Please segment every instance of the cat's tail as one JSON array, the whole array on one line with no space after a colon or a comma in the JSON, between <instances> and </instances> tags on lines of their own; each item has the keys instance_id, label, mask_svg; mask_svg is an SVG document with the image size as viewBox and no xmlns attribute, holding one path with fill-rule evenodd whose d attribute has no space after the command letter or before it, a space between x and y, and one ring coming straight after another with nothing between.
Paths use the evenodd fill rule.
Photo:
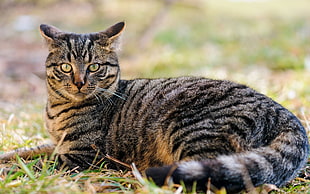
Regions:
<instances>
[{"instance_id":1,"label":"cat's tail","mask_svg":"<svg viewBox=\"0 0 310 194\"><path fill-rule=\"evenodd\" d=\"M254 187L264 184L273 184L277 186L282 186L288 181L294 178L298 172L298 170L304 166L309 155L309 146L306 134L302 130L297 132L283 132L267 146L254 149L240 153L236 153L229 155L221 155L213 159L209 159L198 161L183 161L170 166L158 167L150 168L145 171L147 177L153 180L157 185L161 186L165 184L170 180L178 184L182 182L187 186L191 187L195 183L197 188L203 190L207 190L207 185L209 181L212 186L219 189L223 187L229 192L237 192L245 189L250 190Z\"/></svg>"},{"instance_id":2,"label":"cat's tail","mask_svg":"<svg viewBox=\"0 0 310 194\"><path fill-rule=\"evenodd\" d=\"M53 153L56 146L53 144L43 144L38 146L29 148L21 148L11 151L7 152L3 154L0 154L0 161L8 161L16 158L16 154L17 155L21 158L26 159L34 158L33 157L41 154L45 154L50 155Z\"/></svg>"}]
</instances>

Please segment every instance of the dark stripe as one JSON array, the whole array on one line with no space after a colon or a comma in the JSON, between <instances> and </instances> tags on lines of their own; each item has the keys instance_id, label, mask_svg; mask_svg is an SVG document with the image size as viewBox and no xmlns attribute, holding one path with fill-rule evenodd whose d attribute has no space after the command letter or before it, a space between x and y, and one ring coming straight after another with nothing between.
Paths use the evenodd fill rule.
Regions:
<instances>
[{"instance_id":1,"label":"dark stripe","mask_svg":"<svg viewBox=\"0 0 310 194\"><path fill-rule=\"evenodd\" d=\"M221 149L221 147L225 147L225 145L230 145L226 142L228 142L228 139L225 137L230 135L227 133L211 133L207 132L205 133L200 134L193 136L190 137L192 138L186 141L185 142L185 150L188 146L190 150L191 149L194 147L198 147L194 145L197 144L198 144L202 147L206 147L205 146L201 146L201 144L211 145L209 144L215 145L211 147L216 147L217 149ZM207 140L205 141L209 143L207 144L202 142L205 142L202 140ZM229 153L231 152L227 152L225 153Z\"/></svg>"},{"instance_id":2,"label":"dark stripe","mask_svg":"<svg viewBox=\"0 0 310 194\"><path fill-rule=\"evenodd\" d=\"M212 145L212 147L210 146L204 146L203 142L200 142L200 144L196 146L195 145L187 146L182 150L180 157L180 159L182 159L186 157L191 157L196 156L196 155L200 157L204 156L204 160L205 159L208 157L210 158L215 157L219 155L230 153L231 153L233 149L229 147L226 147L227 144L223 145Z\"/></svg>"},{"instance_id":3,"label":"dark stripe","mask_svg":"<svg viewBox=\"0 0 310 194\"><path fill-rule=\"evenodd\" d=\"M76 121L80 121L81 124L82 123L84 122L81 120L80 120L81 118L85 118L83 117L82 117L79 116L82 116L86 114L88 115L86 116L96 116L98 110L94 109L96 110L88 111L89 110L84 111L86 110L81 110L70 113L71 114L67 116L69 117L65 117L60 121L61 123L66 122L70 119L71 119L75 121L76 120L74 119L72 118L75 117L81 117L78 119ZM68 127L72 125L70 124L66 126L68 126ZM87 124L87 121L84 121L85 124L86 122Z\"/></svg>"},{"instance_id":4,"label":"dark stripe","mask_svg":"<svg viewBox=\"0 0 310 194\"><path fill-rule=\"evenodd\" d=\"M230 123L230 125L231 131L228 133L234 134L232 133L237 133L238 135L239 136L245 139L248 134L247 135L246 129L253 130L256 128L257 128L255 120L252 120L254 119L247 116L235 116L235 118L241 118L244 123L239 122L237 123ZM243 130L238 130L241 129Z\"/></svg>"},{"instance_id":5,"label":"dark stripe","mask_svg":"<svg viewBox=\"0 0 310 194\"><path fill-rule=\"evenodd\" d=\"M132 92L133 87L134 89L135 84L131 83L128 84L131 84L129 88L127 89L127 93L126 90L126 89L128 85L127 83L126 86L124 89L120 90L121 91L124 93L126 92L126 93L130 95ZM123 117L124 119L123 114L119 113L117 118L116 121L116 126L120 126L120 123L121 121ZM125 102L125 107L120 108L124 111L121 112L124 112L122 113L127 112L123 110L127 110L125 109L129 107L127 106L126 105L130 103L126 103ZM147 82L148 83L150 80L147 81ZM135 95L138 93L134 94ZM133 82L132 80L131 82ZM127 95L126 97L128 97Z\"/></svg>"},{"instance_id":6,"label":"dark stripe","mask_svg":"<svg viewBox=\"0 0 310 194\"><path fill-rule=\"evenodd\" d=\"M76 110L83 109L83 108L96 105L97 104L95 104L91 102L85 102L85 103L78 106L73 106L62 110L57 114L54 116L58 117L62 114L69 112L71 110Z\"/></svg>"},{"instance_id":7,"label":"dark stripe","mask_svg":"<svg viewBox=\"0 0 310 194\"><path fill-rule=\"evenodd\" d=\"M46 105L45 111L48 118L49 119L53 119L55 117L51 116L51 115L47 106Z\"/></svg>"},{"instance_id":8,"label":"dark stripe","mask_svg":"<svg viewBox=\"0 0 310 194\"><path fill-rule=\"evenodd\" d=\"M50 80L47 80L48 86L50 87L50 91L53 92L59 96L67 100L68 100L70 99L66 97L61 93L60 92L60 91L55 88L54 85L55 84L50 83Z\"/></svg>"},{"instance_id":9,"label":"dark stripe","mask_svg":"<svg viewBox=\"0 0 310 194\"><path fill-rule=\"evenodd\" d=\"M50 75L46 77L51 80L56 80L56 77L54 76L50 76Z\"/></svg>"},{"instance_id":10,"label":"dark stripe","mask_svg":"<svg viewBox=\"0 0 310 194\"><path fill-rule=\"evenodd\" d=\"M92 60L93 55L92 54L91 52L88 52L88 62L89 64Z\"/></svg>"},{"instance_id":11,"label":"dark stripe","mask_svg":"<svg viewBox=\"0 0 310 194\"><path fill-rule=\"evenodd\" d=\"M144 84L138 88L133 95L130 95L131 98L127 100L131 102L126 104L128 104L128 105L124 110L126 111L123 111L127 114L129 110L130 114L136 113L134 118L137 118L138 111L132 111L132 109L135 109L140 108L141 104L142 104L142 100L145 95L145 94L150 93L156 88L159 86L156 84L154 84L152 85L152 82L151 80L146 80L146 83L142 83ZM150 88L146 86L153 85L151 87L152 88ZM132 84L136 85L135 82ZM139 80L137 84L141 83L139 82ZM139 96L136 95L140 94L139 95ZM146 88L148 89L145 89Z\"/></svg>"},{"instance_id":12,"label":"dark stripe","mask_svg":"<svg viewBox=\"0 0 310 194\"><path fill-rule=\"evenodd\" d=\"M59 79L62 79L63 77L63 73L56 68L55 68L53 72L54 76Z\"/></svg>"},{"instance_id":13,"label":"dark stripe","mask_svg":"<svg viewBox=\"0 0 310 194\"><path fill-rule=\"evenodd\" d=\"M85 57L87 54L87 50L84 50L83 55L82 53L82 58L85 59Z\"/></svg>"},{"instance_id":14,"label":"dark stripe","mask_svg":"<svg viewBox=\"0 0 310 194\"><path fill-rule=\"evenodd\" d=\"M153 98L149 101L153 101L156 98L158 98L158 94L161 94L166 95L174 91L176 91L177 94L178 92L177 97L179 97L180 98L183 93L186 93L186 90L184 90L181 92L177 91L180 89L180 85L178 85L176 83L177 83L181 80L177 79L171 79L174 81L170 82L168 80L164 82L163 81L163 85L160 85L156 92L153 96ZM198 80L192 79L194 80L187 80L186 85L182 85L183 88L182 89L190 87L196 84ZM176 84L174 87L167 89L168 87L173 85L174 84ZM184 100L182 99L175 99L178 100Z\"/></svg>"},{"instance_id":15,"label":"dark stripe","mask_svg":"<svg viewBox=\"0 0 310 194\"><path fill-rule=\"evenodd\" d=\"M162 95L163 93L168 94L173 91L178 89L178 87L172 87L168 90L166 89L179 81L179 80L174 78L170 78L165 80L157 82L153 83L153 84L152 88L146 90L145 91L143 87L143 93L140 94L141 97L137 103L136 107L140 107L142 103L144 96L148 93L152 93L152 98L147 98L148 102L158 101L158 99L161 99L159 95ZM142 112L149 111L149 110L151 107L145 106L144 110L140 110L139 113L139 114L148 116L150 114L145 114ZM138 114L138 111L137 112Z\"/></svg>"},{"instance_id":16,"label":"dark stripe","mask_svg":"<svg viewBox=\"0 0 310 194\"><path fill-rule=\"evenodd\" d=\"M128 85L130 85L130 87L128 88L126 93L128 93L130 97L130 93L131 94L133 89L136 84L132 83L135 81L131 81L130 83L126 85L126 88L123 89L124 92L124 94ZM144 85L148 84L150 81L151 80L146 80L146 83ZM138 93L133 94L135 95ZM137 92L136 90L135 92Z\"/></svg>"},{"instance_id":17,"label":"dark stripe","mask_svg":"<svg viewBox=\"0 0 310 194\"><path fill-rule=\"evenodd\" d=\"M177 111L173 112L170 116L170 118L176 118L177 120L177 126L170 132L170 136L173 136L180 128L184 128L189 126L202 120L204 120L209 117L210 118L212 117L210 116L209 116L211 111L207 108L206 107L208 104L208 100L206 99L203 101L193 105L189 102L182 104ZM199 94L196 98L201 98L201 96L207 96ZM191 108L187 111L184 111L188 108Z\"/></svg>"},{"instance_id":18,"label":"dark stripe","mask_svg":"<svg viewBox=\"0 0 310 194\"><path fill-rule=\"evenodd\" d=\"M70 128L75 127L78 125L84 124L88 122L84 120L75 119L74 117L80 117L81 115L85 115L85 113L76 113L76 112L71 115L65 118L60 122L63 123L69 120L70 118L70 120L69 124L65 125L64 125L60 128L57 129L57 131L63 131Z\"/></svg>"},{"instance_id":19,"label":"dark stripe","mask_svg":"<svg viewBox=\"0 0 310 194\"><path fill-rule=\"evenodd\" d=\"M192 128L188 129L183 128L183 130L179 130L180 132L184 132L180 134L176 137L174 139L172 143L173 143L172 153L175 153L182 143L184 143L185 137L189 136L193 133L195 133L208 130L208 128L204 126L201 126L197 127L193 126ZM172 137L171 135L170 137Z\"/></svg>"},{"instance_id":20,"label":"dark stripe","mask_svg":"<svg viewBox=\"0 0 310 194\"><path fill-rule=\"evenodd\" d=\"M68 129L71 127L71 124L73 129L75 130L70 133L66 134L65 139L64 137L64 142L70 142L74 141L81 142L90 143L91 140L86 141L88 140L85 139L89 139L89 129L93 130L90 132L94 133L97 131L103 130L101 128L95 125L88 124L86 120L82 121L77 121L76 123L72 123L71 122L70 127L65 126L67 130ZM98 120L94 120L96 121L91 121L94 122L98 122ZM81 139L83 140L80 140Z\"/></svg>"},{"instance_id":21,"label":"dark stripe","mask_svg":"<svg viewBox=\"0 0 310 194\"><path fill-rule=\"evenodd\" d=\"M52 108L56 108L54 107L65 105L69 103L68 101L62 101L64 102L56 103L52 104L51 107Z\"/></svg>"},{"instance_id":22,"label":"dark stripe","mask_svg":"<svg viewBox=\"0 0 310 194\"><path fill-rule=\"evenodd\" d=\"M72 50L72 54L74 57L74 59L77 59L77 53L76 52Z\"/></svg>"},{"instance_id":23,"label":"dark stripe","mask_svg":"<svg viewBox=\"0 0 310 194\"><path fill-rule=\"evenodd\" d=\"M269 128L273 128L273 126L279 123L279 118L281 117L279 117L281 109L282 110L284 110L284 108L280 108L272 106L273 109L271 109L275 112L272 112L268 111L267 120L268 118ZM296 117L292 115L291 114L290 120L296 120ZM270 125L273 124L272 126Z\"/></svg>"},{"instance_id":24,"label":"dark stripe","mask_svg":"<svg viewBox=\"0 0 310 194\"><path fill-rule=\"evenodd\" d=\"M102 84L106 86L101 89L109 89L111 86L112 85L116 82L118 81L118 79L114 79L108 78L110 79L105 79L101 81L101 85ZM109 81L113 80L112 81L112 82ZM111 92L113 92L112 90Z\"/></svg>"},{"instance_id":25,"label":"dark stripe","mask_svg":"<svg viewBox=\"0 0 310 194\"><path fill-rule=\"evenodd\" d=\"M72 47L69 37L66 39L67 46L69 51L73 50L72 49Z\"/></svg>"},{"instance_id":26,"label":"dark stripe","mask_svg":"<svg viewBox=\"0 0 310 194\"><path fill-rule=\"evenodd\" d=\"M220 94L216 92L210 93L207 94L212 95L213 98L208 98L210 99L209 104L210 105L214 105L224 101L229 97L235 95L230 93L234 92L232 91L236 89L242 90L240 89L249 89L246 86L242 85L235 85L237 86L233 86L222 92L224 94L222 95L218 95ZM217 88L221 87L220 86L218 86L223 84L223 82L218 82L217 84L212 87L214 88L216 88L210 91L217 91L216 87Z\"/></svg>"},{"instance_id":27,"label":"dark stripe","mask_svg":"<svg viewBox=\"0 0 310 194\"><path fill-rule=\"evenodd\" d=\"M158 99L158 94L160 94L163 92L167 93L166 89L173 84L177 83L179 81L176 79L169 78L169 79L162 81L161 81L157 84L158 83L153 84L152 88L148 88L148 90L144 90L144 86L143 89L139 91L143 91L144 92L140 94L138 102L136 102L136 107L140 107L142 103L144 97L147 93L151 93L153 94L151 99L148 99L148 102L153 102L155 98L158 102L157 97ZM149 111L150 107L151 109L152 107L145 106L144 110L142 111L136 111L136 115L135 118L137 118L138 114L142 115L149 116L149 114L144 114L141 112L144 112ZM176 89L177 88L173 87L168 91L172 91ZM155 89L155 93L154 91Z\"/></svg>"},{"instance_id":28,"label":"dark stripe","mask_svg":"<svg viewBox=\"0 0 310 194\"><path fill-rule=\"evenodd\" d=\"M92 52L93 42L94 41L90 40L87 46L88 56L88 62L89 64L92 60Z\"/></svg>"},{"instance_id":29,"label":"dark stripe","mask_svg":"<svg viewBox=\"0 0 310 194\"><path fill-rule=\"evenodd\" d=\"M100 68L101 68L97 73L96 75L101 78L101 77L105 77L107 72L107 67L105 66L101 66L100 64Z\"/></svg>"},{"instance_id":30,"label":"dark stripe","mask_svg":"<svg viewBox=\"0 0 310 194\"><path fill-rule=\"evenodd\" d=\"M90 103L85 103L79 106L73 106L62 110L55 115L50 118L53 119L56 117L58 117L62 114L69 112L71 110L77 110L82 109L89 106L93 106L97 104L92 103L88 102Z\"/></svg>"},{"instance_id":31,"label":"dark stripe","mask_svg":"<svg viewBox=\"0 0 310 194\"><path fill-rule=\"evenodd\" d=\"M78 127L74 126L75 128L74 132L71 133L66 135L63 141L65 142L70 141L68 142L79 140L81 138L82 138L82 140L85 135L86 134L90 132L87 130L81 130L81 127ZM76 130L77 127L80 130ZM85 122L86 121L82 122L85 123ZM85 128L87 128L86 126ZM66 129L68 129L67 127Z\"/></svg>"},{"instance_id":32,"label":"dark stripe","mask_svg":"<svg viewBox=\"0 0 310 194\"><path fill-rule=\"evenodd\" d=\"M118 64L113 64L109 62L105 62L105 63L99 65L108 66L116 67L117 66L118 68L119 64L117 63Z\"/></svg>"},{"instance_id":33,"label":"dark stripe","mask_svg":"<svg viewBox=\"0 0 310 194\"><path fill-rule=\"evenodd\" d=\"M87 46L87 50L90 51L92 50L93 43L94 42L90 40L89 44Z\"/></svg>"},{"instance_id":34,"label":"dark stripe","mask_svg":"<svg viewBox=\"0 0 310 194\"><path fill-rule=\"evenodd\" d=\"M231 114L228 112L227 113L223 113L222 115L219 114L211 118L213 119L216 124L222 125L222 124L227 122L228 124L234 120L238 120L235 118L240 118L249 120L247 122L253 121L257 118L257 114L252 112L243 112L241 115ZM233 120L230 120L231 119Z\"/></svg>"},{"instance_id":35,"label":"dark stripe","mask_svg":"<svg viewBox=\"0 0 310 194\"><path fill-rule=\"evenodd\" d=\"M52 63L46 66L48 68L58 66L58 64L56 63Z\"/></svg>"},{"instance_id":36,"label":"dark stripe","mask_svg":"<svg viewBox=\"0 0 310 194\"><path fill-rule=\"evenodd\" d=\"M71 61L71 53L69 51L67 54L67 59L70 63Z\"/></svg>"},{"instance_id":37,"label":"dark stripe","mask_svg":"<svg viewBox=\"0 0 310 194\"><path fill-rule=\"evenodd\" d=\"M112 75L108 75L105 79L115 78L117 76L114 74L110 74Z\"/></svg>"},{"instance_id":38,"label":"dark stripe","mask_svg":"<svg viewBox=\"0 0 310 194\"><path fill-rule=\"evenodd\" d=\"M251 111L256 112L256 110L253 110L260 104L256 104L257 100L255 99L250 99L249 101L245 101L247 99L244 99L244 101L236 100L236 101L232 103L232 102L227 101L223 106L218 107L214 107L214 109L211 105L212 108L209 109L210 113L212 113L212 117L214 115L223 114L223 111L224 113L226 109L230 111L230 113L234 112L238 112L241 111L236 108L239 106L243 106L247 107L249 110L246 111ZM247 110L245 109L243 108L243 110ZM249 108L253 108L252 110ZM249 105L249 106L246 105L250 104Z\"/></svg>"}]
</instances>

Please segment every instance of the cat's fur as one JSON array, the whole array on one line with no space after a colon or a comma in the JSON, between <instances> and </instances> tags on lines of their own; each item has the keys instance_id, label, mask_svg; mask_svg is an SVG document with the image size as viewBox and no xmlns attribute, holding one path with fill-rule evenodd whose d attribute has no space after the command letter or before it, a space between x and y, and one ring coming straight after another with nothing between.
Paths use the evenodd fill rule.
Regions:
<instances>
[{"instance_id":1,"label":"cat's fur","mask_svg":"<svg viewBox=\"0 0 310 194\"><path fill-rule=\"evenodd\" d=\"M281 186L296 176L297 172L306 163L309 153L308 139L305 130L298 119L289 111L271 99L246 86L229 81L215 80L197 77L185 77L162 79L144 79L120 80L120 69L116 52L118 40L125 23L121 22L99 33L83 34L67 33L48 25L40 25L41 33L47 42L50 51L46 61L46 78L48 97L45 114L46 126L55 144L60 144L58 149L59 161L70 168L86 169L97 164L97 162L107 154L125 163L133 163L159 185L164 185L166 177L177 183L183 181L189 186L196 182L200 189L205 189L209 179L216 188L224 187L230 192L239 191L252 184L256 186L266 183Z\"/></svg>"}]
</instances>

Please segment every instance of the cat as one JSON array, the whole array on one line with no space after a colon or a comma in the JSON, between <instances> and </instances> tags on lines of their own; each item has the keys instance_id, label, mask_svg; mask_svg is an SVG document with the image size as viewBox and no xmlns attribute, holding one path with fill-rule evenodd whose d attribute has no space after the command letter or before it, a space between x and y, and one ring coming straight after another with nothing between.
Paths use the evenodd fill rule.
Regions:
<instances>
[{"instance_id":1,"label":"cat","mask_svg":"<svg viewBox=\"0 0 310 194\"><path fill-rule=\"evenodd\" d=\"M182 182L189 187L195 183L198 189L206 190L208 181L216 188L225 187L228 192L238 192L245 189L249 189L249 185L257 186L267 183L282 186L297 175L298 171L305 165L309 154L309 144L305 130L300 121L289 111L268 97L244 85L225 80L217 80L199 77L188 77L124 80L120 79L120 69L117 54L121 34L125 27L125 22L119 22L104 31L86 34L64 32L55 27L43 23L40 27L40 32L46 41L49 52L46 61L46 83L48 94L45 112L45 124L55 145L57 145L58 162L71 169L85 170L91 167L95 168L102 158L109 155L127 164L133 163L151 180L161 187L169 180L178 183ZM120 168L117 164L110 163L110 168Z\"/></svg>"}]
</instances>

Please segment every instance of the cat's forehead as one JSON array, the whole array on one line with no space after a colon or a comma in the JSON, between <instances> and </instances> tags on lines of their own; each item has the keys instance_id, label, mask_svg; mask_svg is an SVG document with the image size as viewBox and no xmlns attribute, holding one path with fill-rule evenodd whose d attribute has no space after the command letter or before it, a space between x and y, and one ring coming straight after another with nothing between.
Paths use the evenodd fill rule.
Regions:
<instances>
[{"instance_id":1,"label":"cat's forehead","mask_svg":"<svg viewBox=\"0 0 310 194\"><path fill-rule=\"evenodd\" d=\"M84 42L88 40L93 41L95 41L99 38L93 33L87 33L83 34L77 33L66 33L61 37L59 38L62 39L66 41L80 42Z\"/></svg>"},{"instance_id":2,"label":"cat's forehead","mask_svg":"<svg viewBox=\"0 0 310 194\"><path fill-rule=\"evenodd\" d=\"M77 46L81 45L85 46L85 44L93 45L97 44L101 45L105 45L108 40L103 34L93 33L87 33L83 34L75 33L64 33L61 38L60 36L61 41L65 41L68 44L73 46Z\"/></svg>"}]
</instances>

